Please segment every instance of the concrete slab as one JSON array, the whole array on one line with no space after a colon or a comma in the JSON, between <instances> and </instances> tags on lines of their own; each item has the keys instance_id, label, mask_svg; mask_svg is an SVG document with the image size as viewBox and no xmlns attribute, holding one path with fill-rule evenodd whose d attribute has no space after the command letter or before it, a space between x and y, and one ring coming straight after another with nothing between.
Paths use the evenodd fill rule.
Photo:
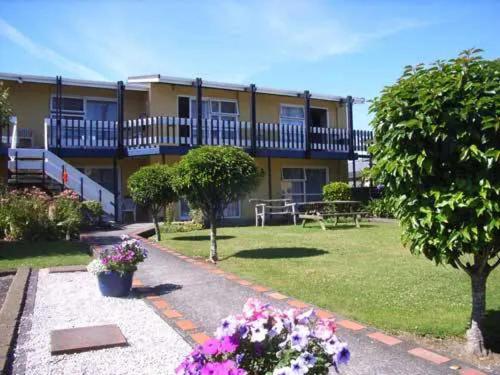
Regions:
<instances>
[{"instance_id":1,"label":"concrete slab","mask_svg":"<svg viewBox=\"0 0 500 375\"><path fill-rule=\"evenodd\" d=\"M74 353L128 345L127 341L120 329L117 325L102 325L100 326L94 326L65 329L51 331L51 354L53 355Z\"/></svg>"}]
</instances>

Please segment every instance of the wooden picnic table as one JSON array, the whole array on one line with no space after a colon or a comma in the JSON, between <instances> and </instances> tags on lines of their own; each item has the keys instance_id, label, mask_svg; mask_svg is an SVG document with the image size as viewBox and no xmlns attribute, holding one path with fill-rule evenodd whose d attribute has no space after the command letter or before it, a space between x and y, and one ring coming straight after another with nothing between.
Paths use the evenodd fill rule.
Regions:
<instances>
[{"instance_id":1,"label":"wooden picnic table","mask_svg":"<svg viewBox=\"0 0 500 375\"><path fill-rule=\"evenodd\" d=\"M339 217L353 217L356 227L360 228L360 221L361 217L366 215L369 213L361 210L362 201L352 201L338 200L336 201L300 202L296 204L299 212L299 219L302 219L302 226L304 227L307 221L314 221L318 222L323 230L326 230L325 219L334 218L334 225L337 225Z\"/></svg>"}]
</instances>

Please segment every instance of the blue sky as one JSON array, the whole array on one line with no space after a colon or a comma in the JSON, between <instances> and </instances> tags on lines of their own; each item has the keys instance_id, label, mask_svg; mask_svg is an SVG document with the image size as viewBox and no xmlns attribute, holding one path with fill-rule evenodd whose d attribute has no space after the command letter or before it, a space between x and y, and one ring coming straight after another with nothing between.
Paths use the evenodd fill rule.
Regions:
<instances>
[{"instance_id":1,"label":"blue sky","mask_svg":"<svg viewBox=\"0 0 500 375\"><path fill-rule=\"evenodd\" d=\"M467 48L481 47L488 58L500 58L499 27L500 1L315 1L183 1L0 1L0 72L48 75L60 75L75 78L117 80L140 74L160 74L237 83L255 83L260 86L342 95L372 98L386 85L394 83L405 65L450 58ZM368 104L355 106L355 128L369 128Z\"/></svg>"}]
</instances>

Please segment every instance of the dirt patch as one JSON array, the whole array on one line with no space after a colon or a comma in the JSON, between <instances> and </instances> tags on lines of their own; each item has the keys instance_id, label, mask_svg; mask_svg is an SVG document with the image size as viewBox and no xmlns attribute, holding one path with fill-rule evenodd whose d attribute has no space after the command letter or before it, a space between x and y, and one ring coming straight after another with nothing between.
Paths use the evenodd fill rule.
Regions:
<instances>
[{"instance_id":1,"label":"dirt patch","mask_svg":"<svg viewBox=\"0 0 500 375\"><path fill-rule=\"evenodd\" d=\"M495 374L500 373L500 353L493 352L486 358L482 358L480 359L475 356L467 354L464 349L465 347L465 339L457 338L438 339L434 338L424 337L407 334L401 334L397 337L410 341L414 341L425 347L452 357L464 362L469 363L483 370L491 372Z\"/></svg>"},{"instance_id":2,"label":"dirt patch","mask_svg":"<svg viewBox=\"0 0 500 375\"><path fill-rule=\"evenodd\" d=\"M8 291L14 277L13 273L12 275L10 275L0 276L0 310L3 305L4 302Z\"/></svg>"}]
</instances>

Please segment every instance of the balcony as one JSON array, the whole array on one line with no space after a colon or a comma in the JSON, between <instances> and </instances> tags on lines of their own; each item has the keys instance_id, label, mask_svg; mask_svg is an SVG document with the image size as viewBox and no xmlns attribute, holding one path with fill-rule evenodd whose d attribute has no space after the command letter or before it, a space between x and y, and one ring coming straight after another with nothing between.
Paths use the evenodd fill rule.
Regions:
<instances>
[{"instance_id":1,"label":"balcony","mask_svg":"<svg viewBox=\"0 0 500 375\"><path fill-rule=\"evenodd\" d=\"M352 159L367 153L367 148L372 138L372 131L355 130L351 132L344 128L328 128L311 126L306 134L305 126L274 123L256 123L254 128L249 121L202 120L199 127L196 119L162 116L124 121L121 128L118 121L97 121L74 119L61 119L59 125L56 119L45 119L45 145L47 149L60 149L60 153L72 156L87 155L90 151L96 155L114 155L117 149L123 148L127 156L163 154L184 154L192 147L199 145L229 145L244 148L258 156L289 157L311 157L335 159Z\"/></svg>"}]
</instances>

